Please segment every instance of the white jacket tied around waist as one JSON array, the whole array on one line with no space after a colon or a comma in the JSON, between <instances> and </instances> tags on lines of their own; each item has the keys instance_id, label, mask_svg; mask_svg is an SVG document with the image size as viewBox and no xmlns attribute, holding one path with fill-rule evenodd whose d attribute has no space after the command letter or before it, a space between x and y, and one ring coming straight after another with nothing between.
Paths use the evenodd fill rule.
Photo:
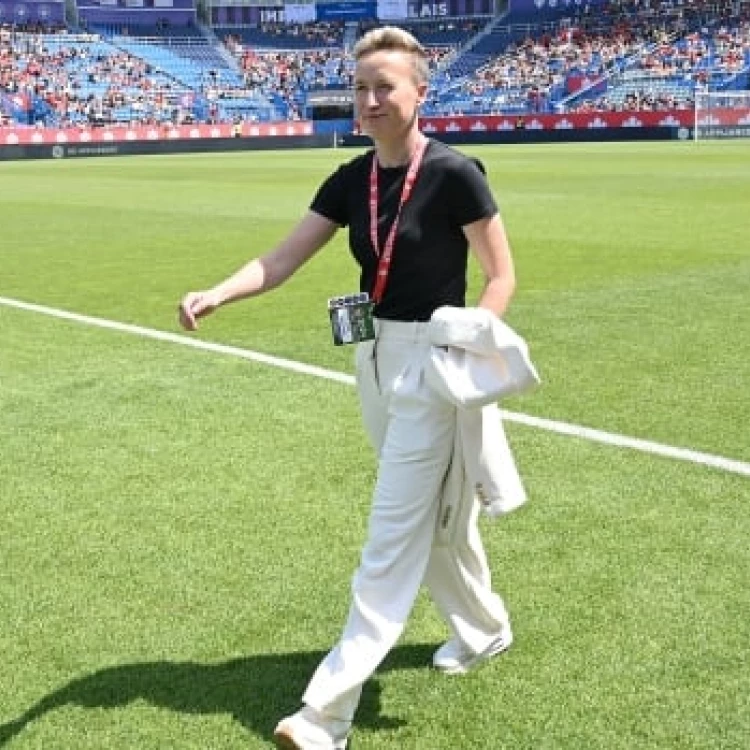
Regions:
<instances>
[{"instance_id":1,"label":"white jacket tied around waist","mask_svg":"<svg viewBox=\"0 0 750 750\"><path fill-rule=\"evenodd\" d=\"M462 498L477 498L485 512L494 517L508 513L526 502L527 497L502 425L497 399L531 390L541 382L530 356L525 340L489 310L478 308L440 307L433 315L429 324L430 355L424 376L431 388L457 407L457 422L453 456L444 485L438 535L444 541L450 541L459 516L471 511L471 503L462 503Z\"/></svg>"}]
</instances>

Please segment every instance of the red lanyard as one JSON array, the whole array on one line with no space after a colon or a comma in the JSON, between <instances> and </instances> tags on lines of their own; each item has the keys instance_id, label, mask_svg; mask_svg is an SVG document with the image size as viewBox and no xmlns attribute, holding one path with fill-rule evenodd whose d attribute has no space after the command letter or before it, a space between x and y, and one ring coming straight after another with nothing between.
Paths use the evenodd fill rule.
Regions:
<instances>
[{"instance_id":1,"label":"red lanyard","mask_svg":"<svg viewBox=\"0 0 750 750\"><path fill-rule=\"evenodd\" d=\"M402 190L396 215L389 231L382 252L379 248L378 227L378 208L379 196L377 162L377 155L373 154L370 178L370 237L373 249L379 259L376 279L372 295L373 302L378 303L382 298L390 267L397 229L403 207L409 198L420 167L422 158L428 142L428 138L421 138L411 159Z\"/></svg>"}]
</instances>

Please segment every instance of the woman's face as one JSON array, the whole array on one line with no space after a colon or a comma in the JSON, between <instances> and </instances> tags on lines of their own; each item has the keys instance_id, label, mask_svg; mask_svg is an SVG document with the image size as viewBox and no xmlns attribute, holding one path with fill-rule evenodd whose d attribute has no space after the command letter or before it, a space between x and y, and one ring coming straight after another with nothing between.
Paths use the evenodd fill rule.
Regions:
<instances>
[{"instance_id":1,"label":"woman's face","mask_svg":"<svg viewBox=\"0 0 750 750\"><path fill-rule=\"evenodd\" d=\"M361 57L356 66L354 83L355 93L355 113L359 121L361 130L375 140L391 141L406 137L415 124L418 107L425 99L428 84L417 82L413 56L409 53L397 50L379 50Z\"/></svg>"}]
</instances>

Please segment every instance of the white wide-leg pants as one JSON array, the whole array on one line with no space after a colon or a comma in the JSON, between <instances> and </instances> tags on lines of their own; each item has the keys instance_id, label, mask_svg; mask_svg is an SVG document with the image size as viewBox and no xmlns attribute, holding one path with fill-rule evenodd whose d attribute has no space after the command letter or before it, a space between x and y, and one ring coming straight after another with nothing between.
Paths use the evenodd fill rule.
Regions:
<instances>
[{"instance_id":1,"label":"white wide-leg pants","mask_svg":"<svg viewBox=\"0 0 750 750\"><path fill-rule=\"evenodd\" d=\"M398 640L423 582L455 636L477 653L485 649L509 620L502 599L492 592L488 567L477 526L478 504L471 497L464 500L458 521L459 526L450 544L438 544L436 532L441 493L452 454L456 422L456 408L438 396L424 383L424 368L429 352L426 323L376 321L377 339L357 345L357 379L364 425L380 459L366 542L358 569L353 578L351 608L341 639L320 664L302 697L305 704L334 718L352 721L364 684Z\"/></svg>"}]
</instances>

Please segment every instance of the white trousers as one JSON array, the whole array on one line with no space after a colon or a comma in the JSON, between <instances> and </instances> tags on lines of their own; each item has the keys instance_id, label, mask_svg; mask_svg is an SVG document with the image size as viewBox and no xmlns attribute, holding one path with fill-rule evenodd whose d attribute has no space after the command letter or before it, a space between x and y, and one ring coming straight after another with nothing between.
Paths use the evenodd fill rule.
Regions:
<instances>
[{"instance_id":1,"label":"white trousers","mask_svg":"<svg viewBox=\"0 0 750 750\"><path fill-rule=\"evenodd\" d=\"M502 599L492 592L488 566L477 526L478 504L471 497L462 503L457 532L449 545L437 542L436 533L441 491L451 459L456 425L456 408L428 388L424 381L424 368L429 352L426 323L376 322L377 340L358 344L356 358L358 387L365 428L378 454L379 463L366 543L353 582L350 612L341 639L320 664L305 691L303 702L330 716L351 722L359 702L362 686L397 642L423 582L454 635L476 652L484 650L509 620Z\"/></svg>"}]
</instances>

